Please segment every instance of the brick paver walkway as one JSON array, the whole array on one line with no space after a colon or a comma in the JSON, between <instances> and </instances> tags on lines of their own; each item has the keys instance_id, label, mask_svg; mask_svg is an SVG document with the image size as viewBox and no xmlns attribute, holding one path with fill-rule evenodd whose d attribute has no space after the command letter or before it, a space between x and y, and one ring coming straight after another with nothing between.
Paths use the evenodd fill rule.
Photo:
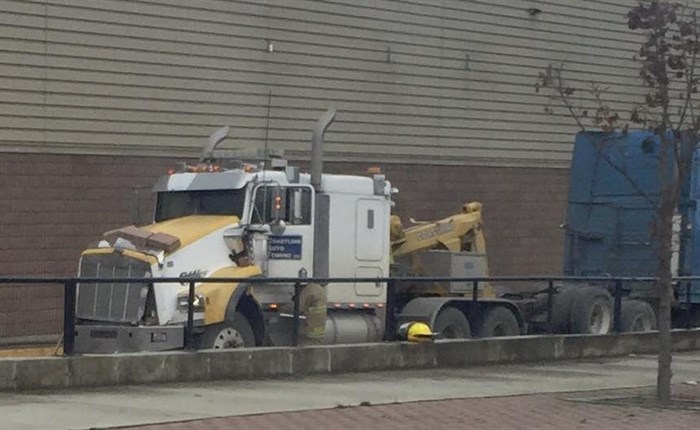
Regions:
<instances>
[{"instance_id":1,"label":"brick paver walkway","mask_svg":"<svg viewBox=\"0 0 700 430\"><path fill-rule=\"evenodd\" d=\"M611 397L634 394L628 390L615 392L544 394L490 398L464 399L353 407L219 418L128 428L135 430L220 430L239 429L332 430L337 429L360 430L374 429L391 430L445 429L494 430L517 429L550 429L625 430L700 429L700 410L686 409L664 409L631 405L620 406L569 400L575 398ZM684 398L699 399L700 390L684 389Z\"/></svg>"}]
</instances>

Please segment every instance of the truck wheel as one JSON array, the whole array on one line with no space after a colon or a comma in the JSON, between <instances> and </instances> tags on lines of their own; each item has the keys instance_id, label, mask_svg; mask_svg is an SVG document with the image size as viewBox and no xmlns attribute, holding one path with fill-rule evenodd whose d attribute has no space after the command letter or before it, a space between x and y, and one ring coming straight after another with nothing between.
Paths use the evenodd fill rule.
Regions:
<instances>
[{"instance_id":1,"label":"truck wheel","mask_svg":"<svg viewBox=\"0 0 700 430\"><path fill-rule=\"evenodd\" d=\"M605 289L597 287L585 287L579 289L571 310L571 333L586 334L606 334L610 332L612 325L612 300L610 295Z\"/></svg>"},{"instance_id":2,"label":"truck wheel","mask_svg":"<svg viewBox=\"0 0 700 430\"><path fill-rule=\"evenodd\" d=\"M471 331L469 323L466 317L459 309L452 307L446 307L441 310L436 317L433 329L434 332L440 333L440 338L447 339L454 339L471 338Z\"/></svg>"},{"instance_id":3,"label":"truck wheel","mask_svg":"<svg viewBox=\"0 0 700 430\"><path fill-rule=\"evenodd\" d=\"M656 329L656 315L652 307L646 302L639 300L631 300L627 301L623 301L621 307L621 328L623 332L639 332L652 331Z\"/></svg>"},{"instance_id":4,"label":"truck wheel","mask_svg":"<svg viewBox=\"0 0 700 430\"><path fill-rule=\"evenodd\" d=\"M240 312L236 312L234 318L221 323L208 326L202 335L200 340L199 349L225 349L256 346L255 336L251 326L246 317Z\"/></svg>"},{"instance_id":5,"label":"truck wheel","mask_svg":"<svg viewBox=\"0 0 700 430\"><path fill-rule=\"evenodd\" d=\"M482 323L479 333L480 337L516 336L520 334L520 327L516 316L508 308L501 306L488 309Z\"/></svg>"},{"instance_id":6,"label":"truck wheel","mask_svg":"<svg viewBox=\"0 0 700 430\"><path fill-rule=\"evenodd\" d=\"M552 329L554 333L565 333L569 332L570 326L571 312L575 298L577 294L577 288L569 286L568 287L564 287L555 293L553 301L551 321L552 325Z\"/></svg>"}]
</instances>

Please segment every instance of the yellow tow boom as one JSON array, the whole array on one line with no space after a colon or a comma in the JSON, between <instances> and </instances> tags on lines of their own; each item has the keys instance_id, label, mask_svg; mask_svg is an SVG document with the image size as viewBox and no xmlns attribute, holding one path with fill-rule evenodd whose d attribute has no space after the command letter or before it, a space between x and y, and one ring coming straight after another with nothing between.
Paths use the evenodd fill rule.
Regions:
<instances>
[{"instance_id":1,"label":"yellow tow boom","mask_svg":"<svg viewBox=\"0 0 700 430\"><path fill-rule=\"evenodd\" d=\"M434 249L441 249L453 251L461 251L482 253L486 252L485 238L482 227L482 219L481 214L482 204L478 202L471 202L463 205L461 213L434 222L422 223L406 229L401 228L401 220L396 216L392 216L391 226L392 256L397 257L419 251Z\"/></svg>"},{"instance_id":2,"label":"yellow tow boom","mask_svg":"<svg viewBox=\"0 0 700 430\"><path fill-rule=\"evenodd\" d=\"M461 213L433 222L419 223L404 230L399 216L392 216L390 226L390 234L392 246L392 262L402 261L410 267L410 274L419 275L423 273L422 266L418 254L424 251L435 250L444 250L454 252L468 252L486 254L486 242L482 224L482 204L478 202L471 202L463 205ZM446 290L437 284L423 284L421 285L404 285L399 287L403 290L419 289L423 295L428 294L443 296L447 294ZM481 283L483 290L480 295L492 298L495 294L488 283ZM488 277L488 265L484 262L484 274Z\"/></svg>"}]
</instances>

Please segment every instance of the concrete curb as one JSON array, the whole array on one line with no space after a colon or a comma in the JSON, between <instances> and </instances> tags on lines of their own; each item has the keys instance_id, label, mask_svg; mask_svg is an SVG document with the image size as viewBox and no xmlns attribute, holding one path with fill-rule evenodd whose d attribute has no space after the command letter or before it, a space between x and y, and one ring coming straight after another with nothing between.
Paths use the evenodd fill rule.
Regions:
<instances>
[{"instance_id":1,"label":"concrete curb","mask_svg":"<svg viewBox=\"0 0 700 430\"><path fill-rule=\"evenodd\" d=\"M657 333L628 333L617 335L586 336L582 335L523 336L519 337L445 341L418 344L390 343L321 346L304 348L260 348L223 351L144 353L98 356L27 358L0 359L0 391L110 386L115 385L217 380L222 379L261 379L279 376L293 376L404 369L466 366L480 364L507 363L619 356L631 354L648 354L657 352ZM673 332L673 347L675 351L700 350L700 329Z\"/></svg>"},{"instance_id":2,"label":"concrete curb","mask_svg":"<svg viewBox=\"0 0 700 430\"><path fill-rule=\"evenodd\" d=\"M41 345L57 346L57 345L61 339L61 334L55 334L51 335L34 335L30 336L8 337L0 338L0 347L27 347Z\"/></svg>"}]
</instances>

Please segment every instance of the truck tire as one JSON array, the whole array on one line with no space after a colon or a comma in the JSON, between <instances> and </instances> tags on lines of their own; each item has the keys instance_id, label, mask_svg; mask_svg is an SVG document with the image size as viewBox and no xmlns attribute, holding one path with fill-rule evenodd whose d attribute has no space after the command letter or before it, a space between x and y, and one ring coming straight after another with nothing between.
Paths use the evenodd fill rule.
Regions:
<instances>
[{"instance_id":1,"label":"truck tire","mask_svg":"<svg viewBox=\"0 0 700 430\"><path fill-rule=\"evenodd\" d=\"M240 312L236 312L232 320L227 320L221 323L212 325L206 327L205 332L201 335L198 349L226 349L246 347L252 347L256 345L254 332L246 317Z\"/></svg>"},{"instance_id":2,"label":"truck tire","mask_svg":"<svg viewBox=\"0 0 700 430\"><path fill-rule=\"evenodd\" d=\"M552 331L555 333L568 333L570 329L571 312L578 288L572 286L568 286L562 288L555 293L553 301L551 321L552 325Z\"/></svg>"},{"instance_id":3,"label":"truck tire","mask_svg":"<svg viewBox=\"0 0 700 430\"><path fill-rule=\"evenodd\" d=\"M446 339L454 339L471 338L471 329L468 321L465 315L457 308L448 306L442 309L438 314L434 322L433 331L440 334L439 338Z\"/></svg>"},{"instance_id":4,"label":"truck tire","mask_svg":"<svg viewBox=\"0 0 700 430\"><path fill-rule=\"evenodd\" d=\"M479 337L488 337L515 336L520 335L520 327L516 316L507 308L503 306L497 306L487 310L481 325L479 332Z\"/></svg>"},{"instance_id":5,"label":"truck tire","mask_svg":"<svg viewBox=\"0 0 700 430\"><path fill-rule=\"evenodd\" d=\"M579 289L572 305L570 322L571 326L570 332L578 334L606 334L610 332L612 328L613 317L612 308L612 300L610 295L605 289L598 287L585 287Z\"/></svg>"},{"instance_id":6,"label":"truck tire","mask_svg":"<svg viewBox=\"0 0 700 430\"><path fill-rule=\"evenodd\" d=\"M621 307L621 330L624 332L639 332L652 331L656 329L656 315L652 307L646 302L639 300L630 300L626 301L623 301Z\"/></svg>"}]
</instances>

